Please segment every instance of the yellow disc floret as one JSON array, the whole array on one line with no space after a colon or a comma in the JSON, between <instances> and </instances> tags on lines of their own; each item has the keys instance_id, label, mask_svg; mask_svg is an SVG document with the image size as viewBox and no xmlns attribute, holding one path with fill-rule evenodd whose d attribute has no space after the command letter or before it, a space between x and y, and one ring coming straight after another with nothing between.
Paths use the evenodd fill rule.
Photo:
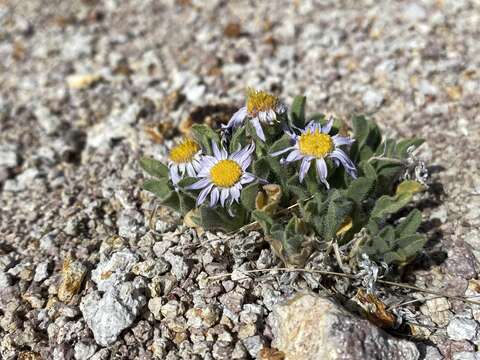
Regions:
<instances>
[{"instance_id":1,"label":"yellow disc floret","mask_svg":"<svg viewBox=\"0 0 480 360\"><path fill-rule=\"evenodd\" d=\"M211 180L215 185L219 187L226 188L230 187L237 183L240 179L242 175L242 169L238 163L232 160L221 160L211 168L210 172L210 176Z\"/></svg>"},{"instance_id":2,"label":"yellow disc floret","mask_svg":"<svg viewBox=\"0 0 480 360\"><path fill-rule=\"evenodd\" d=\"M313 132L309 131L300 136L298 143L300 152L304 155L311 156L318 158L323 158L333 150L334 146L332 138L328 135L320 132L318 129Z\"/></svg>"},{"instance_id":3,"label":"yellow disc floret","mask_svg":"<svg viewBox=\"0 0 480 360\"><path fill-rule=\"evenodd\" d=\"M277 105L278 98L264 91L259 91L249 88L247 91L247 98L246 105L248 114L252 116L256 116L260 112L271 110L274 110Z\"/></svg>"},{"instance_id":4,"label":"yellow disc floret","mask_svg":"<svg viewBox=\"0 0 480 360\"><path fill-rule=\"evenodd\" d=\"M170 160L176 163L186 163L192 161L196 153L200 150L200 146L193 140L188 137L181 142L177 145L171 149L169 156Z\"/></svg>"}]
</instances>

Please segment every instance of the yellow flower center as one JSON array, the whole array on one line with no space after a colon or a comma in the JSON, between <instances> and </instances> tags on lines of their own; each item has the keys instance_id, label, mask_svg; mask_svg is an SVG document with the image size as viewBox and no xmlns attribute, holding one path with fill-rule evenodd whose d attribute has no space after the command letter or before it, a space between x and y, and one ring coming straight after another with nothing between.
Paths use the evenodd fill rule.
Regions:
<instances>
[{"instance_id":1,"label":"yellow flower center","mask_svg":"<svg viewBox=\"0 0 480 360\"><path fill-rule=\"evenodd\" d=\"M242 170L238 163L232 160L221 160L211 168L210 172L210 176L211 180L215 185L219 187L226 188L230 187L237 183L240 179L242 174Z\"/></svg>"},{"instance_id":2,"label":"yellow flower center","mask_svg":"<svg viewBox=\"0 0 480 360\"><path fill-rule=\"evenodd\" d=\"M170 160L176 163L186 163L191 161L196 153L200 150L200 146L193 140L189 138L186 138L176 146L171 149L169 156Z\"/></svg>"},{"instance_id":3,"label":"yellow flower center","mask_svg":"<svg viewBox=\"0 0 480 360\"><path fill-rule=\"evenodd\" d=\"M322 158L324 157L333 150L334 146L332 138L328 135L316 130L313 132L308 132L300 136L298 143L300 151L303 155L312 156L318 158Z\"/></svg>"},{"instance_id":4,"label":"yellow flower center","mask_svg":"<svg viewBox=\"0 0 480 360\"><path fill-rule=\"evenodd\" d=\"M268 93L264 91L259 91L249 88L247 91L247 99L246 103L247 111L249 115L254 116L259 112L267 111L275 108L277 104L278 100L275 96Z\"/></svg>"}]
</instances>

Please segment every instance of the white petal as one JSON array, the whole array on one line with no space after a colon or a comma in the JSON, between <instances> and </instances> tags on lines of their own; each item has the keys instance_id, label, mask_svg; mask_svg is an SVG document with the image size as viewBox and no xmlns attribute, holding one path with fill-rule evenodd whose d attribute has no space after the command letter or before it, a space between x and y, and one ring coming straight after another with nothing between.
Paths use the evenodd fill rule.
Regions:
<instances>
[{"instance_id":1,"label":"white petal","mask_svg":"<svg viewBox=\"0 0 480 360\"><path fill-rule=\"evenodd\" d=\"M220 197L220 201L222 206L225 206L225 202L227 199L229 195L229 189L227 188L223 188L221 191Z\"/></svg>"},{"instance_id":2,"label":"white petal","mask_svg":"<svg viewBox=\"0 0 480 360\"><path fill-rule=\"evenodd\" d=\"M288 162L292 162L298 160L299 160L305 156L299 152L301 151L295 149L287 156L286 161Z\"/></svg>"},{"instance_id":3,"label":"white petal","mask_svg":"<svg viewBox=\"0 0 480 360\"><path fill-rule=\"evenodd\" d=\"M332 127L334 120L333 116L330 116L326 124L321 128L321 132L327 134L329 133Z\"/></svg>"},{"instance_id":4,"label":"white petal","mask_svg":"<svg viewBox=\"0 0 480 360\"><path fill-rule=\"evenodd\" d=\"M210 179L204 178L193 184L188 186L187 187L188 190L197 190L202 189L210 185L211 183Z\"/></svg>"},{"instance_id":5,"label":"white petal","mask_svg":"<svg viewBox=\"0 0 480 360\"><path fill-rule=\"evenodd\" d=\"M290 146L292 147L288 147L276 152L270 154L270 156L275 157L279 155L284 154L286 152L287 152L296 148L296 146Z\"/></svg>"},{"instance_id":6,"label":"white petal","mask_svg":"<svg viewBox=\"0 0 480 360\"><path fill-rule=\"evenodd\" d=\"M257 136L263 141L266 141L266 138L264 134L263 129L260 123L258 118L253 118L251 121L251 122L254 127L256 131Z\"/></svg>"},{"instance_id":7,"label":"white petal","mask_svg":"<svg viewBox=\"0 0 480 360\"><path fill-rule=\"evenodd\" d=\"M226 129L234 129L240 126L244 121L247 115L247 109L246 107L242 107L233 114L227 125L223 125L222 127Z\"/></svg>"},{"instance_id":8,"label":"white petal","mask_svg":"<svg viewBox=\"0 0 480 360\"><path fill-rule=\"evenodd\" d=\"M212 140L212 148L215 159L219 160L222 159L222 155L218 147L218 146L215 141Z\"/></svg>"},{"instance_id":9,"label":"white petal","mask_svg":"<svg viewBox=\"0 0 480 360\"><path fill-rule=\"evenodd\" d=\"M243 174L240 181L240 184L246 184L251 182L255 180L256 178L256 176L250 173L247 172Z\"/></svg>"},{"instance_id":10,"label":"white petal","mask_svg":"<svg viewBox=\"0 0 480 360\"><path fill-rule=\"evenodd\" d=\"M217 187L214 187L212 191L211 190L210 199L210 207L214 207L217 203L219 198L219 191Z\"/></svg>"},{"instance_id":11,"label":"white petal","mask_svg":"<svg viewBox=\"0 0 480 360\"><path fill-rule=\"evenodd\" d=\"M196 176L196 172L194 167L193 164L194 163L189 163L188 165L187 163L186 170L189 177L194 177Z\"/></svg>"},{"instance_id":12,"label":"white petal","mask_svg":"<svg viewBox=\"0 0 480 360\"><path fill-rule=\"evenodd\" d=\"M178 172L178 168L176 165L172 165L169 169L170 179L171 179L173 184L177 184L180 180L181 178Z\"/></svg>"},{"instance_id":13,"label":"white petal","mask_svg":"<svg viewBox=\"0 0 480 360\"><path fill-rule=\"evenodd\" d=\"M322 158L320 158L316 160L316 166L317 174L320 180L326 187L328 189L330 188L329 184L326 179L326 178L328 174L327 166L325 160Z\"/></svg>"},{"instance_id":14,"label":"white petal","mask_svg":"<svg viewBox=\"0 0 480 360\"><path fill-rule=\"evenodd\" d=\"M242 185L236 185L232 187L231 186L230 191L231 199L237 202L239 202L238 201L240 197L240 189L237 187Z\"/></svg>"},{"instance_id":15,"label":"white petal","mask_svg":"<svg viewBox=\"0 0 480 360\"><path fill-rule=\"evenodd\" d=\"M213 184L210 185L202 190L199 195L197 199L197 207L204 203L213 186Z\"/></svg>"},{"instance_id":16,"label":"white petal","mask_svg":"<svg viewBox=\"0 0 480 360\"><path fill-rule=\"evenodd\" d=\"M302 162L301 167L300 165L299 181L302 182L307 174L310 167L312 158L310 157L305 157Z\"/></svg>"},{"instance_id":17,"label":"white petal","mask_svg":"<svg viewBox=\"0 0 480 360\"><path fill-rule=\"evenodd\" d=\"M349 137L343 136L341 136L337 134L338 135L334 135L332 138L333 141L335 146L349 145L353 143L355 140Z\"/></svg>"}]
</instances>

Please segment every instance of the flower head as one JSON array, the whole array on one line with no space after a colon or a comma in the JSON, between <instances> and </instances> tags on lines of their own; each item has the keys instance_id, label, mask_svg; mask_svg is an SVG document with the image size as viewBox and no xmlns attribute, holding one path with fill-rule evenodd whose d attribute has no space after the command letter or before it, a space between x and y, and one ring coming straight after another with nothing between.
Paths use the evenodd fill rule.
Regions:
<instances>
[{"instance_id":1,"label":"flower head","mask_svg":"<svg viewBox=\"0 0 480 360\"><path fill-rule=\"evenodd\" d=\"M225 130L230 131L235 129L242 125L248 118L254 127L257 135L262 141L266 140L264 132L261 123L270 124L277 120L277 114L282 114L285 110L284 105L280 103L277 97L264 91L260 91L249 88L246 93L247 97L245 106L241 108L236 112L233 115L228 124L223 126Z\"/></svg>"},{"instance_id":2,"label":"flower head","mask_svg":"<svg viewBox=\"0 0 480 360\"><path fill-rule=\"evenodd\" d=\"M174 184L177 184L186 172L191 177L195 176L198 169L199 161L199 157L201 150L200 145L190 138L185 138L170 150L168 167L169 167L170 178Z\"/></svg>"},{"instance_id":3,"label":"flower head","mask_svg":"<svg viewBox=\"0 0 480 360\"><path fill-rule=\"evenodd\" d=\"M336 166L342 164L348 174L354 178L357 178L357 171L355 166L344 151L339 146L352 144L355 141L349 137L338 135L331 136L329 133L333 124L333 118L330 118L326 125L323 126L316 122L312 121L302 130L300 130L300 135L290 134L291 138L294 142L294 145L281 150L272 154L273 157L291 151L285 160L286 163L302 160L300 168L299 179L302 183L307 174L313 160L315 160L316 170L318 178L328 189L329 185L327 178L328 172L325 158L331 158Z\"/></svg>"},{"instance_id":4,"label":"flower head","mask_svg":"<svg viewBox=\"0 0 480 360\"><path fill-rule=\"evenodd\" d=\"M240 193L244 185L249 183L255 180L255 176L246 171L252 161L252 154L254 150L254 144L245 147L229 155L223 147L219 148L215 142L212 142L213 156L205 155L200 158L200 169L197 176L202 179L186 188L192 190L201 190L197 199L197 207L204 203L208 195L210 195L210 207L215 207L219 201L222 207L230 206L235 202L239 203Z\"/></svg>"}]
</instances>

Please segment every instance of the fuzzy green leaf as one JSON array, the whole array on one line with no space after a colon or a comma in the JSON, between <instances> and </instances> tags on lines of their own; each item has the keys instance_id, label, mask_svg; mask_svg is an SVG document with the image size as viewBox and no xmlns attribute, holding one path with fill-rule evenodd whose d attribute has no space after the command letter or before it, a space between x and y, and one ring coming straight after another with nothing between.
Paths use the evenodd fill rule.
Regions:
<instances>
[{"instance_id":1,"label":"fuzzy green leaf","mask_svg":"<svg viewBox=\"0 0 480 360\"><path fill-rule=\"evenodd\" d=\"M255 209L255 201L259 190L259 186L258 183L254 182L255 183L250 184L244 188L241 192L241 204L247 209L251 211Z\"/></svg>"},{"instance_id":2,"label":"fuzzy green leaf","mask_svg":"<svg viewBox=\"0 0 480 360\"><path fill-rule=\"evenodd\" d=\"M291 120L293 125L298 127L300 128L304 128L305 124L305 111L306 97L304 96L296 96L293 101L293 103L291 107Z\"/></svg>"},{"instance_id":3,"label":"fuzzy green leaf","mask_svg":"<svg viewBox=\"0 0 480 360\"><path fill-rule=\"evenodd\" d=\"M270 147L269 152L271 154L273 153L289 147L291 146L291 142L290 137L288 134L285 134Z\"/></svg>"},{"instance_id":4,"label":"fuzzy green leaf","mask_svg":"<svg viewBox=\"0 0 480 360\"><path fill-rule=\"evenodd\" d=\"M195 124L191 126L191 131L194 137L208 153L212 154L211 143L213 140L218 144L220 141L218 134L212 129L208 126L203 124Z\"/></svg>"},{"instance_id":5,"label":"fuzzy green leaf","mask_svg":"<svg viewBox=\"0 0 480 360\"><path fill-rule=\"evenodd\" d=\"M422 221L421 212L417 209L413 209L406 218L402 220L395 230L397 237L402 237L412 235L416 232Z\"/></svg>"},{"instance_id":6,"label":"fuzzy green leaf","mask_svg":"<svg viewBox=\"0 0 480 360\"><path fill-rule=\"evenodd\" d=\"M161 200L165 198L173 191L169 184L169 179L165 178L158 180L152 179L148 179L144 181L143 186L144 189L156 195Z\"/></svg>"},{"instance_id":7,"label":"fuzzy green leaf","mask_svg":"<svg viewBox=\"0 0 480 360\"><path fill-rule=\"evenodd\" d=\"M346 195L351 199L359 206L361 207L363 201L373 193L375 189L375 180L371 178L364 177L360 177L352 181L347 191Z\"/></svg>"},{"instance_id":8,"label":"fuzzy green leaf","mask_svg":"<svg viewBox=\"0 0 480 360\"><path fill-rule=\"evenodd\" d=\"M397 212L406 206L412 199L412 193L404 193L393 197L385 195L379 198L371 214L371 218L379 219L383 219L387 217L392 214Z\"/></svg>"},{"instance_id":9,"label":"fuzzy green leaf","mask_svg":"<svg viewBox=\"0 0 480 360\"><path fill-rule=\"evenodd\" d=\"M149 179L144 181L143 188L146 190L151 192L156 195L159 199L162 205L172 208L173 210L181 212L181 209L179 195L175 191L171 189L168 183L169 180L165 178L158 180Z\"/></svg>"},{"instance_id":10,"label":"fuzzy green leaf","mask_svg":"<svg viewBox=\"0 0 480 360\"><path fill-rule=\"evenodd\" d=\"M274 222L272 218L264 212L259 210L253 210L252 215L253 219L259 223L259 224L263 229L266 234L270 234L270 230Z\"/></svg>"},{"instance_id":11,"label":"fuzzy green leaf","mask_svg":"<svg viewBox=\"0 0 480 360\"><path fill-rule=\"evenodd\" d=\"M168 167L159 161L156 160L151 158L146 157L142 157L140 160L140 165L143 170L150 175L155 177L158 178L162 178L169 177L169 172Z\"/></svg>"},{"instance_id":12,"label":"fuzzy green leaf","mask_svg":"<svg viewBox=\"0 0 480 360\"><path fill-rule=\"evenodd\" d=\"M407 150L410 146L414 146L417 148L424 143L425 140L420 138L415 138L417 139L408 139L399 141L397 145L396 146L395 151L398 156L403 159L407 157Z\"/></svg>"},{"instance_id":13,"label":"fuzzy green leaf","mask_svg":"<svg viewBox=\"0 0 480 360\"><path fill-rule=\"evenodd\" d=\"M230 141L229 150L231 153L236 151L240 148L243 147L246 142L246 129L244 126L240 126L242 127L237 128L233 134Z\"/></svg>"},{"instance_id":14,"label":"fuzzy green leaf","mask_svg":"<svg viewBox=\"0 0 480 360\"><path fill-rule=\"evenodd\" d=\"M267 179L270 173L270 167L266 157L262 157L264 158L260 158L253 162L253 173L259 178L263 179Z\"/></svg>"},{"instance_id":15,"label":"fuzzy green leaf","mask_svg":"<svg viewBox=\"0 0 480 360\"><path fill-rule=\"evenodd\" d=\"M200 217L195 220L198 224L206 230L212 231L213 230L219 230L227 232L238 230L244 223L245 214L238 207L237 210L238 212L235 217L231 217L225 213L225 209L221 208L217 209L213 209L203 205L200 209Z\"/></svg>"}]
</instances>

